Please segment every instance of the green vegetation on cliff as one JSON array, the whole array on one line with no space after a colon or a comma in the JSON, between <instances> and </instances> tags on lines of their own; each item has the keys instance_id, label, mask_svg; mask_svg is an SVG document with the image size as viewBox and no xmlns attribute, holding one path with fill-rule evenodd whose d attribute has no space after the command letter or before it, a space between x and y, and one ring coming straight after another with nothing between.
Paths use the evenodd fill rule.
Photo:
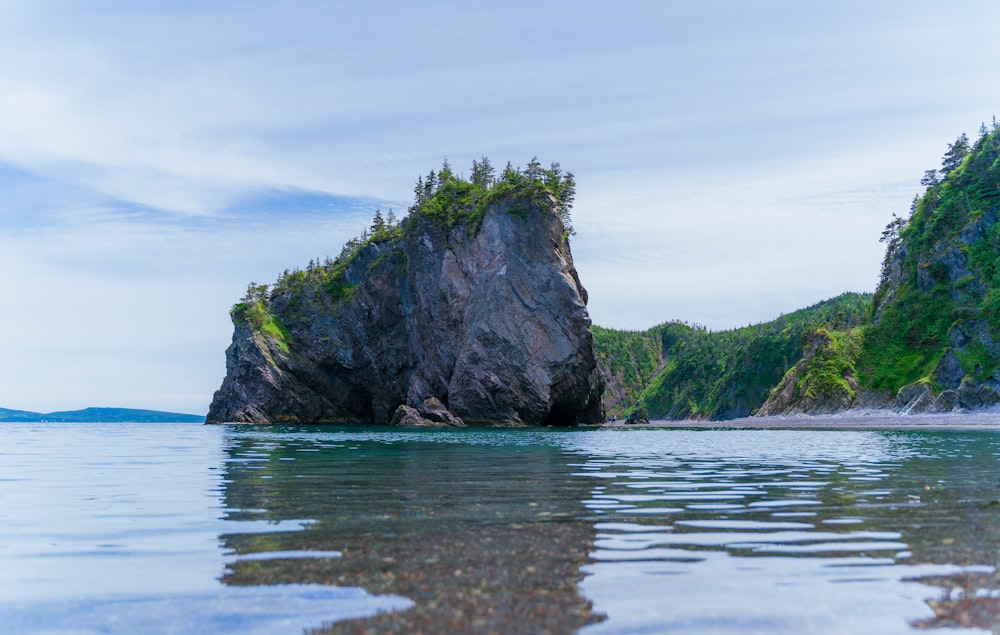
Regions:
<instances>
[{"instance_id":1,"label":"green vegetation on cliff","mask_svg":"<svg viewBox=\"0 0 1000 635\"><path fill-rule=\"evenodd\" d=\"M610 416L620 416L632 409L645 408L652 417L724 419L748 414L759 408L765 413L826 412L863 405L891 405L907 411L973 409L1000 403L1000 165L1000 125L995 120L990 128L983 124L974 144L963 134L947 147L940 169L927 170L921 183L927 189L914 200L908 217L894 216L881 237L887 246L879 285L874 296L847 295L762 325L714 333L679 323L668 323L640 333L621 333L602 328L594 330L598 356L609 383L604 402Z\"/></svg>"},{"instance_id":2,"label":"green vegetation on cliff","mask_svg":"<svg viewBox=\"0 0 1000 635\"><path fill-rule=\"evenodd\" d=\"M370 226L360 236L347 240L338 257L310 260L305 269L285 270L272 285L251 282L244 297L229 312L235 323L244 325L262 336L276 349L288 355L293 337L275 308L278 304L285 319L294 320L323 311L335 313L340 304L350 300L356 293L363 273L377 266L387 258L392 258L403 270L407 256L399 247L400 241L425 218L446 233L454 230L478 232L486 209L491 205L509 202L508 213L524 216L526 210L520 207L521 202L529 201L558 215L566 228L563 238L572 232L571 211L575 196L575 182L572 172L563 172L558 162L543 169L536 156L525 168L513 167L509 162L498 176L487 157L473 161L470 180L455 174L446 159L439 171L418 178L414 191L414 200L407 217L398 220L391 209L385 215L377 208Z\"/></svg>"},{"instance_id":3,"label":"green vegetation on cliff","mask_svg":"<svg viewBox=\"0 0 1000 635\"><path fill-rule=\"evenodd\" d=\"M850 330L862 324L869 312L871 295L849 293L763 324L716 332L678 322L666 323L641 332L626 332L594 327L595 347L600 365L609 382L605 403L608 417L621 418L635 408L644 407L652 418L681 419L685 418L728 419L752 414L766 399L785 374L802 356L805 336L813 329Z\"/></svg>"},{"instance_id":4,"label":"green vegetation on cliff","mask_svg":"<svg viewBox=\"0 0 1000 635\"><path fill-rule=\"evenodd\" d=\"M814 401L821 400L828 395L842 395L848 400L854 400L857 396L857 388L848 380L855 374L855 365L863 339L863 326L853 329L840 331L817 328L809 334L808 339L821 341L822 345L816 347L815 351L804 360L803 373L796 386L798 393L797 397Z\"/></svg>"},{"instance_id":5,"label":"green vegetation on cliff","mask_svg":"<svg viewBox=\"0 0 1000 635\"><path fill-rule=\"evenodd\" d=\"M864 327L860 326L849 330L830 330L822 327L809 330L804 339L803 358L788 371L757 412L758 415L781 415L801 413L812 414L828 414L866 404L858 388L856 377L856 361L863 338Z\"/></svg>"},{"instance_id":6,"label":"green vegetation on cliff","mask_svg":"<svg viewBox=\"0 0 1000 635\"><path fill-rule=\"evenodd\" d=\"M387 257L394 257L402 269L406 255L395 248L401 239L423 219L427 219L444 231L451 231L464 224L474 235L478 230L487 206L510 201L509 213L523 216L526 210L518 206L518 201L530 201L560 216L568 234L572 234L571 211L575 196L575 181L572 173L563 171L557 162L544 169L535 156L524 169L507 164L498 176L488 158L484 157L479 161L473 161L470 179L455 174L446 159L438 172L432 171L425 177L419 177L414 190L414 201L407 216L399 221L391 209L385 216L378 208L369 227L360 236L347 240L338 257L310 260L305 269L285 270L273 285L250 284L244 298L230 310L232 317L283 343L287 340L287 330L271 309L272 302L279 297L292 304L307 303L313 306L289 308L316 309L316 303L324 303L334 310L337 304L352 298L357 289L357 283L348 273L363 260L365 270L374 267Z\"/></svg>"},{"instance_id":7,"label":"green vegetation on cliff","mask_svg":"<svg viewBox=\"0 0 1000 635\"><path fill-rule=\"evenodd\" d=\"M481 161L473 161L471 176L469 180L456 175L446 160L438 172L431 171L426 178L420 176L414 189L414 203L409 210L412 217L423 216L445 229L454 228L459 222L466 221L476 231L488 206L506 200L531 200L548 207L548 195L556 199L551 211L559 214L568 231L572 233L570 213L575 197L575 181L572 172L563 172L558 163L552 163L549 168L543 168L535 156L524 169L507 164L498 177L488 158L484 156ZM524 210L515 205L510 208L510 213L523 214Z\"/></svg>"},{"instance_id":8,"label":"green vegetation on cliff","mask_svg":"<svg viewBox=\"0 0 1000 635\"><path fill-rule=\"evenodd\" d=\"M639 403L644 389L650 380L659 371L662 360L663 342L658 327L645 331L630 331L611 329L593 325L591 329L594 338L595 350L599 366L606 379L606 392L603 399L607 417L622 418L632 406Z\"/></svg>"},{"instance_id":9,"label":"green vegetation on cliff","mask_svg":"<svg viewBox=\"0 0 1000 635\"><path fill-rule=\"evenodd\" d=\"M955 387L955 372L950 380L938 370L950 350L958 357L965 373L978 382L991 377L997 368L995 340L1000 336L1000 228L997 221L1000 210L1000 127L995 120L992 127L982 126L978 140L971 144L964 133L950 145L939 170L928 170L922 181L927 190L912 203L909 218L894 218L882 236L887 245L880 284L875 295L872 318L858 362L859 380L864 389L894 395L901 387L918 381L929 382L938 389Z\"/></svg>"},{"instance_id":10,"label":"green vegetation on cliff","mask_svg":"<svg viewBox=\"0 0 1000 635\"><path fill-rule=\"evenodd\" d=\"M535 158L523 169L507 166L498 176L485 158L474 162L470 181L454 173L448 163L417 182L414 203L403 220L377 210L369 228L346 244L337 259L312 260L304 270L285 271L273 285L251 284L244 299L232 308L235 331L227 353L227 374L209 409L209 422L362 423L420 425L502 424L571 425L600 422L603 380L597 371L584 290L578 279L567 240L574 190L573 177L554 164L544 169Z\"/></svg>"}]
</instances>

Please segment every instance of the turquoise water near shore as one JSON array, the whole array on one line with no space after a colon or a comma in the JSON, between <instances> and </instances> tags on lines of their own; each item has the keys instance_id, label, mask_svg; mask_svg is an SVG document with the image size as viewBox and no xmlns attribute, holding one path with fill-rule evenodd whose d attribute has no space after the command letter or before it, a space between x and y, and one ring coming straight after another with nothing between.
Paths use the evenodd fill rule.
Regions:
<instances>
[{"instance_id":1,"label":"turquoise water near shore","mask_svg":"<svg viewBox=\"0 0 1000 635\"><path fill-rule=\"evenodd\" d=\"M6 633L273 633L301 632L708 633L910 633L929 625L957 632L961 622L1000 629L996 567L1000 558L1000 432L970 430L724 430L638 429L416 430L377 428L207 426L185 424L0 424L0 621Z\"/></svg>"}]
</instances>

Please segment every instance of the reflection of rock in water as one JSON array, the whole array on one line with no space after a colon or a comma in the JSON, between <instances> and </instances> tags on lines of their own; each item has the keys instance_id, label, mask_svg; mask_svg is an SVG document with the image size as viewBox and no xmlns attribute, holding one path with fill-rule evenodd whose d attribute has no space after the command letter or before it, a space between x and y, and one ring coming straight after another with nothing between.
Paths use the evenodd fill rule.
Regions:
<instances>
[{"instance_id":1,"label":"reflection of rock in water","mask_svg":"<svg viewBox=\"0 0 1000 635\"><path fill-rule=\"evenodd\" d=\"M417 603L412 610L328 625L320 633L479 633L571 633L599 619L577 589L596 535L592 524L579 519L588 484L571 476L571 458L552 448L476 446L456 443L350 443L358 448L289 446L262 450L250 439L232 449L232 457L241 461L256 452L267 452L256 461L230 463L227 468L226 503L232 510L259 510L257 517L234 511L233 517L271 520L314 519L303 531L224 535L224 545L240 554L292 550L334 550L343 553L341 558L245 560L233 563L221 581L233 585L309 583L361 587L373 593L401 595Z\"/></svg>"},{"instance_id":2,"label":"reflection of rock in water","mask_svg":"<svg viewBox=\"0 0 1000 635\"><path fill-rule=\"evenodd\" d=\"M587 546L593 542L592 528L580 523L528 523L511 526L467 527L465 531L454 527L442 532L429 527L385 537L352 536L343 540L330 536L328 544L309 537L309 549L336 548L344 553L340 559L253 561L238 563L222 580L229 585L303 583L361 587L373 593L401 595L414 601L417 606L407 612L383 614L368 619L338 623L321 630L325 633L466 633L485 632L508 633L571 633L596 620L591 613L591 605L578 594L577 584L583 577L580 568L587 558Z\"/></svg>"},{"instance_id":3,"label":"reflection of rock in water","mask_svg":"<svg viewBox=\"0 0 1000 635\"><path fill-rule=\"evenodd\" d=\"M934 612L934 618L916 621L913 625L917 628L923 629L938 628L976 628L996 632L1000 631L1000 598L995 595L1000 590L996 573L965 572L952 575L922 577L914 580L928 585L940 587L942 591L941 598L926 602Z\"/></svg>"}]
</instances>

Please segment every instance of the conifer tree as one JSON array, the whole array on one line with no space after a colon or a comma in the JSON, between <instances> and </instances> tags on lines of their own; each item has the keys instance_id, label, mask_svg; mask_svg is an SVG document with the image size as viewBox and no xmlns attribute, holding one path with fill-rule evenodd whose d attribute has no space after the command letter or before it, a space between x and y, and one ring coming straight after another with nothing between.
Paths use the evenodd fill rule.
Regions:
<instances>
[{"instance_id":1,"label":"conifer tree","mask_svg":"<svg viewBox=\"0 0 1000 635\"><path fill-rule=\"evenodd\" d=\"M450 165L446 157L443 161L441 169L438 176L439 182L439 186L443 186L450 180L455 176Z\"/></svg>"},{"instance_id":2,"label":"conifer tree","mask_svg":"<svg viewBox=\"0 0 1000 635\"><path fill-rule=\"evenodd\" d=\"M942 172L946 175L958 167L969 153L970 149L968 136L963 132L953 144L949 144L948 150L945 154L942 160Z\"/></svg>"},{"instance_id":3,"label":"conifer tree","mask_svg":"<svg viewBox=\"0 0 1000 635\"><path fill-rule=\"evenodd\" d=\"M560 190L560 202L567 212L572 207L575 200L575 179L572 172L566 172L562 179Z\"/></svg>"},{"instance_id":4,"label":"conifer tree","mask_svg":"<svg viewBox=\"0 0 1000 635\"><path fill-rule=\"evenodd\" d=\"M544 171L543 181L546 188L553 192L558 198L562 182L561 176L562 174L560 164L557 162L552 162L549 169Z\"/></svg>"},{"instance_id":5,"label":"conifer tree","mask_svg":"<svg viewBox=\"0 0 1000 635\"><path fill-rule=\"evenodd\" d=\"M380 209L376 210L370 230L373 237L379 237L386 229L386 223Z\"/></svg>"},{"instance_id":6,"label":"conifer tree","mask_svg":"<svg viewBox=\"0 0 1000 635\"><path fill-rule=\"evenodd\" d=\"M417 182L414 188L414 205L420 205L426 199L427 193L424 181L422 176L418 176Z\"/></svg>"},{"instance_id":7,"label":"conifer tree","mask_svg":"<svg viewBox=\"0 0 1000 635\"><path fill-rule=\"evenodd\" d=\"M528 164L525 170L525 176L532 182L543 179L543 171L537 156L534 156Z\"/></svg>"},{"instance_id":8,"label":"conifer tree","mask_svg":"<svg viewBox=\"0 0 1000 635\"><path fill-rule=\"evenodd\" d=\"M482 189L488 189L492 184L495 178L495 171L486 156L483 156L481 161L473 160L472 167L471 180L473 184Z\"/></svg>"},{"instance_id":9,"label":"conifer tree","mask_svg":"<svg viewBox=\"0 0 1000 635\"><path fill-rule=\"evenodd\" d=\"M433 195L436 191L438 187L438 178L434 171L435 170L431 170L428 175L425 181L425 197L428 198Z\"/></svg>"},{"instance_id":10,"label":"conifer tree","mask_svg":"<svg viewBox=\"0 0 1000 635\"><path fill-rule=\"evenodd\" d=\"M514 168L509 160L506 164L501 177L504 182L512 185L517 183L520 179L520 172Z\"/></svg>"}]
</instances>

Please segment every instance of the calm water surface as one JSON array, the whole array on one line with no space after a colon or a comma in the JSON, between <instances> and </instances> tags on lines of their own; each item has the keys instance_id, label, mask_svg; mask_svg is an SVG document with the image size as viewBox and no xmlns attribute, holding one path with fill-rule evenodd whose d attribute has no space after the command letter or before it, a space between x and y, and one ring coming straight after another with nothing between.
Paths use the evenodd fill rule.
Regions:
<instances>
[{"instance_id":1,"label":"calm water surface","mask_svg":"<svg viewBox=\"0 0 1000 635\"><path fill-rule=\"evenodd\" d=\"M4 633L595 633L913 633L926 627L941 632L1000 632L1000 433L973 431L666 430L428 430L148 425L0 424L0 630Z\"/></svg>"}]
</instances>

